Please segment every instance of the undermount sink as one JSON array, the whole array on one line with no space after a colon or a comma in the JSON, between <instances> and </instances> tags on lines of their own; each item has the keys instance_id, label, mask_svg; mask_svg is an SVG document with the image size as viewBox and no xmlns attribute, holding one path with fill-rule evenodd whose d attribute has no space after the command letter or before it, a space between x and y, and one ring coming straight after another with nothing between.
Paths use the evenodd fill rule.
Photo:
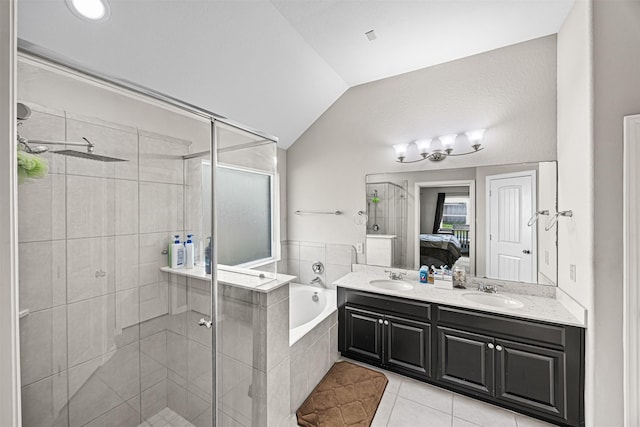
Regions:
<instances>
[{"instance_id":1,"label":"undermount sink","mask_svg":"<svg viewBox=\"0 0 640 427\"><path fill-rule=\"evenodd\" d=\"M395 290L404 291L413 289L414 287L412 284L398 280L372 280L368 283L373 286L381 289L390 290Z\"/></svg>"},{"instance_id":2,"label":"undermount sink","mask_svg":"<svg viewBox=\"0 0 640 427\"><path fill-rule=\"evenodd\" d=\"M508 296L498 294L482 293L465 293L461 296L470 301L483 305L495 307L516 309L524 307L524 304L520 301L512 298Z\"/></svg>"}]
</instances>

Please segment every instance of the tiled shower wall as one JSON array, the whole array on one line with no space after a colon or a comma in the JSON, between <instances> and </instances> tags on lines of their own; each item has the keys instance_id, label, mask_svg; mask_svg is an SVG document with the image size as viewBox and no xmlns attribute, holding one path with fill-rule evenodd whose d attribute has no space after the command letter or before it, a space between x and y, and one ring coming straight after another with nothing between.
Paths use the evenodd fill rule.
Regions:
<instances>
[{"instance_id":1,"label":"tiled shower wall","mask_svg":"<svg viewBox=\"0 0 640 427\"><path fill-rule=\"evenodd\" d=\"M315 277L319 277L323 285L331 289L336 289L331 283L352 271L350 266L356 262L356 256L355 249L352 245L324 243L291 241L281 241L281 260L278 264L278 272L291 275L297 276L296 282L304 284L310 284ZM321 261L324 265L325 269L322 274L313 273L312 266L315 261Z\"/></svg>"},{"instance_id":2,"label":"tiled shower wall","mask_svg":"<svg viewBox=\"0 0 640 427\"><path fill-rule=\"evenodd\" d=\"M206 353L206 342L198 343L203 332L181 321L192 314L180 301L196 301L200 287L176 280L171 286L168 275L159 271L166 261L165 249L172 234L184 235L185 225L183 210L184 177L182 156L190 150L187 142L143 131L30 104L34 113L19 129L26 138L77 141L84 137L94 142L98 153L129 160L122 163L104 163L50 154L42 155L50 161L50 173L45 178L19 185L20 308L30 312L21 319L21 347L23 423L24 427L101 425L135 426L165 407L178 395L190 421L194 422L210 408L209 375L199 372ZM191 335L193 339L186 342L181 337ZM188 393L178 393L180 386Z\"/></svg>"}]
</instances>

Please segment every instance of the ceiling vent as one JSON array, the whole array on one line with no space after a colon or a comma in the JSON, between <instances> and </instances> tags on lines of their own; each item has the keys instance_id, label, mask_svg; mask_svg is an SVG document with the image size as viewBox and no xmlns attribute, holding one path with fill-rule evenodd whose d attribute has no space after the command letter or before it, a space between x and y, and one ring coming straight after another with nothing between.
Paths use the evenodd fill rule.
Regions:
<instances>
[{"instance_id":1,"label":"ceiling vent","mask_svg":"<svg viewBox=\"0 0 640 427\"><path fill-rule=\"evenodd\" d=\"M371 30L365 33L369 41L372 41L376 39L377 37L374 31L375 30Z\"/></svg>"}]
</instances>

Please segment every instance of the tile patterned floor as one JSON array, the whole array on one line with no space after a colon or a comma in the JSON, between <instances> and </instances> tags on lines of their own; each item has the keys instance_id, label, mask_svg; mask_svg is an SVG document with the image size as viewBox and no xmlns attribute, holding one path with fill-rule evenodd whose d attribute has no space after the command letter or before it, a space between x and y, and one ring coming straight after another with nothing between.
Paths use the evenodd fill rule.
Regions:
<instances>
[{"instance_id":1,"label":"tile patterned floor","mask_svg":"<svg viewBox=\"0 0 640 427\"><path fill-rule=\"evenodd\" d=\"M140 424L138 427L193 427L195 426L169 408L162 409L162 410L151 417L146 421Z\"/></svg>"},{"instance_id":2,"label":"tile patterned floor","mask_svg":"<svg viewBox=\"0 0 640 427\"><path fill-rule=\"evenodd\" d=\"M524 427L554 427L553 425L445 390L380 369L363 364L364 366L381 371L386 375L389 381L371 427ZM289 427L297 426L295 413L284 426Z\"/></svg>"}]
</instances>

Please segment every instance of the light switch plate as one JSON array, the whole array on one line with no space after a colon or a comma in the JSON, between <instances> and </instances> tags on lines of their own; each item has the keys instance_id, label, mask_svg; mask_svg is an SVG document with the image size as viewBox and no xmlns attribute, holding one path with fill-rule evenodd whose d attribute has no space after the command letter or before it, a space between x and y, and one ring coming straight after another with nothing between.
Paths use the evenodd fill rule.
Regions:
<instances>
[{"instance_id":1,"label":"light switch plate","mask_svg":"<svg viewBox=\"0 0 640 427\"><path fill-rule=\"evenodd\" d=\"M360 254L362 254L364 249L363 248L363 243L356 243L356 252Z\"/></svg>"},{"instance_id":2,"label":"light switch plate","mask_svg":"<svg viewBox=\"0 0 640 427\"><path fill-rule=\"evenodd\" d=\"M570 264L570 279L571 281L576 282L576 267L574 264Z\"/></svg>"}]
</instances>

